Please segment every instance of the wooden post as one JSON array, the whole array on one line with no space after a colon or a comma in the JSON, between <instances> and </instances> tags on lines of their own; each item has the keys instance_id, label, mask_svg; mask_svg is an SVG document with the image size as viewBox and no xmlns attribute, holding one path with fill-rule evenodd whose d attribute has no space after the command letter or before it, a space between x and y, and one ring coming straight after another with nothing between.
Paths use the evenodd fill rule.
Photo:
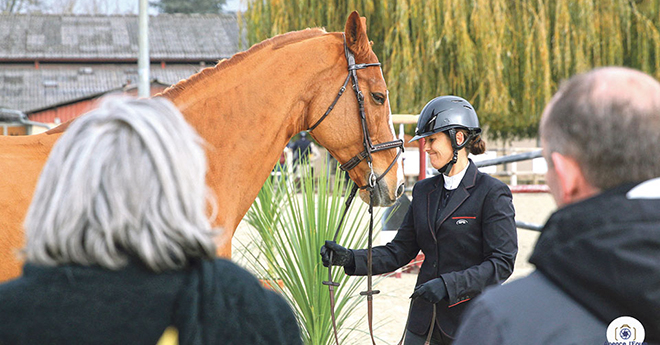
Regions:
<instances>
[{"instance_id":1,"label":"wooden post","mask_svg":"<svg viewBox=\"0 0 660 345\"><path fill-rule=\"evenodd\" d=\"M419 146L419 170L420 168L418 180L421 180L426 178L426 154L424 150L425 138L421 138L423 139L418 140Z\"/></svg>"},{"instance_id":2,"label":"wooden post","mask_svg":"<svg viewBox=\"0 0 660 345\"><path fill-rule=\"evenodd\" d=\"M139 0L139 7L138 56L138 97L145 98L150 97L150 63L149 58L148 19L148 0Z\"/></svg>"}]
</instances>

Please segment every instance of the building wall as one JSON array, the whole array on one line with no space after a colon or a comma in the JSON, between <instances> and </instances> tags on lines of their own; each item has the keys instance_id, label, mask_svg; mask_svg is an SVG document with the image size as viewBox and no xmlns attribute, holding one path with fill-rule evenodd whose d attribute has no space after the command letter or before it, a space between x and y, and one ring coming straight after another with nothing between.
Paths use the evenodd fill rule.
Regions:
<instances>
[{"instance_id":1,"label":"building wall","mask_svg":"<svg viewBox=\"0 0 660 345\"><path fill-rule=\"evenodd\" d=\"M30 120L50 124L59 124L70 120L94 108L97 99L91 99L61 106L30 114Z\"/></svg>"},{"instance_id":2,"label":"building wall","mask_svg":"<svg viewBox=\"0 0 660 345\"><path fill-rule=\"evenodd\" d=\"M0 123L0 135L8 135L10 136L25 135L27 134L27 130L26 126L18 124L17 124Z\"/></svg>"},{"instance_id":3,"label":"building wall","mask_svg":"<svg viewBox=\"0 0 660 345\"><path fill-rule=\"evenodd\" d=\"M95 108L97 103L103 95L98 97L79 101L79 102L58 106L29 114L30 121L33 121L56 125L68 121L89 111ZM168 86L157 84L159 85L152 85L150 91L152 96L163 91ZM127 95L136 96L138 90L134 88L121 93Z\"/></svg>"}]
</instances>

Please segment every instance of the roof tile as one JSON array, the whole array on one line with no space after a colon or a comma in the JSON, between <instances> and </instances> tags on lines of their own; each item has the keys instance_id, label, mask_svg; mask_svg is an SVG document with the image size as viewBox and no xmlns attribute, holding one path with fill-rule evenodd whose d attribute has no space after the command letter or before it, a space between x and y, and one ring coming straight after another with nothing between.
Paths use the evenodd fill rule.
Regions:
<instances>
[{"instance_id":1,"label":"roof tile","mask_svg":"<svg viewBox=\"0 0 660 345\"><path fill-rule=\"evenodd\" d=\"M0 70L0 107L20 110L27 113L53 105L78 99L120 88L128 84L138 84L137 66L133 64L105 64L101 65L81 64L41 64L40 69L35 69L33 65L25 64L2 64ZM178 65L171 64L164 69L157 65L152 65L149 77L169 86L189 77L203 68L202 66L186 64Z\"/></svg>"},{"instance_id":2,"label":"roof tile","mask_svg":"<svg viewBox=\"0 0 660 345\"><path fill-rule=\"evenodd\" d=\"M113 60L137 59L138 51L138 15L115 15L111 16L89 15L58 15L6 14L0 16L0 61L16 61L56 59L60 61L86 59ZM149 27L150 55L153 61L170 61L178 59L193 61L213 61L229 57L239 51L238 26L236 14L230 13L223 14L185 15L172 15L164 14L149 17Z\"/></svg>"}]
</instances>

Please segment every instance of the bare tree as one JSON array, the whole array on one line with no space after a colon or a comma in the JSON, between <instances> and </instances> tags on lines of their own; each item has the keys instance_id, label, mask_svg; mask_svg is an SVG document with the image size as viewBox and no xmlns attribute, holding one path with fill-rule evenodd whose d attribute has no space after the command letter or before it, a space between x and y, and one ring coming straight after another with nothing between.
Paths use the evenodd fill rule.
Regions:
<instances>
[{"instance_id":1,"label":"bare tree","mask_svg":"<svg viewBox=\"0 0 660 345\"><path fill-rule=\"evenodd\" d=\"M19 13L29 11L31 8L40 6L40 0L0 0L0 12L4 14Z\"/></svg>"},{"instance_id":2,"label":"bare tree","mask_svg":"<svg viewBox=\"0 0 660 345\"><path fill-rule=\"evenodd\" d=\"M7 2L30 2L35 4L31 8L24 11L29 12L36 12L56 14L86 14L90 15L107 14L137 14L137 1L133 0L54 0L0 0L0 4Z\"/></svg>"},{"instance_id":3,"label":"bare tree","mask_svg":"<svg viewBox=\"0 0 660 345\"><path fill-rule=\"evenodd\" d=\"M80 8L83 14L108 14L108 1L104 0L86 0L81 4Z\"/></svg>"},{"instance_id":4,"label":"bare tree","mask_svg":"<svg viewBox=\"0 0 660 345\"><path fill-rule=\"evenodd\" d=\"M42 10L44 12L62 14L73 14L76 9L79 0L54 0L46 7L49 7L48 11Z\"/></svg>"}]
</instances>

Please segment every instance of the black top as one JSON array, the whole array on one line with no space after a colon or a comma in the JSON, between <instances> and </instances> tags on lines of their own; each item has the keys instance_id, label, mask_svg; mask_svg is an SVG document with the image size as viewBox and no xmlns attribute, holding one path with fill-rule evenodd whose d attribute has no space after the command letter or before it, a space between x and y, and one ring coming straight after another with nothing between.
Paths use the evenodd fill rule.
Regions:
<instances>
[{"instance_id":1,"label":"black top","mask_svg":"<svg viewBox=\"0 0 660 345\"><path fill-rule=\"evenodd\" d=\"M454 190L449 190L444 187L443 188L441 199L441 201L442 201L439 206L439 210L442 209L444 209L447 205L449 198L450 198L453 191ZM442 214L440 210L438 214Z\"/></svg>"},{"instance_id":2,"label":"black top","mask_svg":"<svg viewBox=\"0 0 660 345\"><path fill-rule=\"evenodd\" d=\"M251 274L227 260L218 259L199 263L186 270L156 274L135 263L115 272L98 267L86 267L73 265L49 267L26 264L21 278L0 285L0 344L155 344L169 325L178 328L180 344L302 344L294 314L283 298L271 291L265 290Z\"/></svg>"}]
</instances>

